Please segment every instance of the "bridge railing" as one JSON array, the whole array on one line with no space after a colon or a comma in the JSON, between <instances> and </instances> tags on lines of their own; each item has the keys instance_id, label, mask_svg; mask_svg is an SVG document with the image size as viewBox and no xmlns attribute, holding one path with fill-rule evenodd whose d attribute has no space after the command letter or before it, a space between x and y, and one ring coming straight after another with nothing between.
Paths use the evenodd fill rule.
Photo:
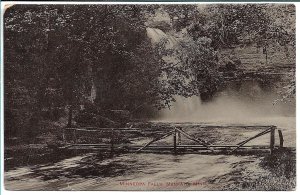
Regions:
<instances>
[{"instance_id":1,"label":"bridge railing","mask_svg":"<svg viewBox=\"0 0 300 195\"><path fill-rule=\"evenodd\" d=\"M277 129L279 140L279 148L282 148L284 141L282 131L275 126L213 126L211 127L222 128L263 128L264 130L236 144L232 145L215 145L208 142L202 139L189 134L180 127L176 126L172 126L170 131L168 131L157 137L156 137L144 145L142 146L130 146L137 152L141 152L147 148L152 150L167 149L172 149L175 154L178 152L178 149L186 148L197 149L206 149L213 152L217 149L222 148L228 149L232 153L241 148L245 148L247 143L257 138L270 133L270 140L269 149L271 154L275 148L275 133ZM100 147L100 144L77 144L77 132L88 132L92 133L97 132L104 132L109 134L110 143L110 147L111 151L114 151L115 147L116 132L123 133L139 133L144 129L138 128L108 128L86 127L82 127L78 128L64 128L62 136L63 139L66 143L66 132L73 134L73 143L79 146L95 146ZM156 146L151 144L173 135L173 146ZM182 136L197 143L199 145L182 145L181 140ZM261 146L256 146L254 147L258 148ZM210 127L208 126L201 126L204 127ZM263 147L260 148L266 148L265 146Z\"/></svg>"}]
</instances>

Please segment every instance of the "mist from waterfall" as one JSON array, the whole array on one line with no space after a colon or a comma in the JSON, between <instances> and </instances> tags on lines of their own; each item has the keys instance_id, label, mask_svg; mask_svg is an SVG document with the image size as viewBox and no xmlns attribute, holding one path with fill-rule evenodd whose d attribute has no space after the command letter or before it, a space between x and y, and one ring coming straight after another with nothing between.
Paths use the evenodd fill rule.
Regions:
<instances>
[{"instance_id":1,"label":"mist from waterfall","mask_svg":"<svg viewBox=\"0 0 300 195\"><path fill-rule=\"evenodd\" d=\"M261 93L258 99L252 99L248 97L230 93L225 91L219 94L215 98L208 102L202 102L199 97L195 96L187 98L176 96L176 100L169 109L167 108L160 111L158 121L171 122L186 122L203 123L222 124L220 123L229 124L274 124L282 122L281 120L285 120L289 117L295 117L295 102L281 102L274 105L274 101L277 97L275 93Z\"/></svg>"}]
</instances>

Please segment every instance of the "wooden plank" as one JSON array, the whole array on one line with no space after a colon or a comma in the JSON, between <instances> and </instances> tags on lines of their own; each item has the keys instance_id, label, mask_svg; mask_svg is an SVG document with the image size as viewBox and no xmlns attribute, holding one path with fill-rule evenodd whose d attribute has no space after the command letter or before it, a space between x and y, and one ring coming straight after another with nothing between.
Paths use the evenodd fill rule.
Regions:
<instances>
[{"instance_id":1,"label":"wooden plank","mask_svg":"<svg viewBox=\"0 0 300 195\"><path fill-rule=\"evenodd\" d=\"M227 150L226 152L222 151L218 151L212 152L209 150L200 150L196 151L180 151L180 154L191 154L208 155L222 155L229 154L229 152ZM236 153L241 154L251 154L251 155L259 153L266 153L270 151L267 149L263 149L265 150L252 150L248 151L248 150L237 151ZM171 151L166 150L162 151L151 151L145 150L140 152L144 153L148 153L165 154L170 154L173 152Z\"/></svg>"},{"instance_id":2,"label":"wooden plank","mask_svg":"<svg viewBox=\"0 0 300 195\"><path fill-rule=\"evenodd\" d=\"M152 150L167 149L172 150L174 149L173 146L148 146L147 149ZM184 146L180 145L181 146L177 146L178 151L180 149L197 149L208 150L207 148L203 146L194 147L186 146L188 147ZM250 147L248 146L243 146L239 148L242 149L269 149L269 146ZM229 147L214 147L215 150L219 149L226 150L231 150L231 148ZM135 147L126 147L129 149L134 149L138 147L133 146Z\"/></svg>"},{"instance_id":3,"label":"wooden plank","mask_svg":"<svg viewBox=\"0 0 300 195\"><path fill-rule=\"evenodd\" d=\"M200 128L256 128L254 129L261 128L268 128L272 126L270 125L256 125L258 126L252 125L203 125L199 124L201 125L196 125ZM110 131L112 128L106 128L88 127L83 127L79 128L64 128L67 130L73 130L75 129L79 131ZM140 128L113 128L114 129L112 130L119 131L126 131L130 132L131 131L141 131L145 130L154 131L163 131L158 129Z\"/></svg>"},{"instance_id":4,"label":"wooden plank","mask_svg":"<svg viewBox=\"0 0 300 195\"><path fill-rule=\"evenodd\" d=\"M106 148L110 148L110 144L73 144L66 147L93 147ZM177 145L177 148L206 148L205 146L201 145ZM144 146L136 145L132 145L118 144L113 146L120 148L124 147L133 148L140 148ZM237 147L237 145L210 145L211 148L230 148ZM149 145L148 148L173 148L173 146L165 145ZM252 146L242 146L245 148L264 148L268 149L269 147L269 145L254 145ZM65 146L64 148L66 148Z\"/></svg>"},{"instance_id":5,"label":"wooden plank","mask_svg":"<svg viewBox=\"0 0 300 195\"><path fill-rule=\"evenodd\" d=\"M94 149L110 151L110 147L86 147L77 146L73 146L68 148L69 149ZM153 147L149 147L149 146L143 149L144 150L167 150L174 151L174 147L172 146L167 146ZM199 150L208 150L207 148L203 146L201 147L189 147L177 146L177 151L182 149ZM259 147L247 147L243 146L238 149L250 149L248 150L255 149L264 149L269 150L269 146ZM119 150L125 149L128 150L132 150L137 151L135 150L139 148L137 147L120 147L116 148L113 148ZM231 151L231 148L225 147L217 147L219 148L214 148L214 152L216 150L226 150Z\"/></svg>"},{"instance_id":6,"label":"wooden plank","mask_svg":"<svg viewBox=\"0 0 300 195\"><path fill-rule=\"evenodd\" d=\"M197 151L205 151L207 152L214 153L217 151L225 153L232 154L232 151L228 148L216 148L213 152L205 147L203 146L200 148L190 148L178 147L177 149L177 153L186 151L190 151L194 153L197 153ZM173 146L167 146L169 147L164 147L156 148L148 147L138 152L146 152L146 151L155 153L156 152L163 152L167 151L171 153L174 153ZM67 150L74 150L101 151L110 151L106 148L88 147L72 147ZM236 152L239 151L258 151L262 150L265 151L269 151L269 147L254 148L244 147L240 147L238 151L237 149ZM130 147L128 148L120 148L117 150L115 150L116 152L120 151L125 152L125 151L130 152L136 152L136 147Z\"/></svg>"},{"instance_id":7,"label":"wooden plank","mask_svg":"<svg viewBox=\"0 0 300 195\"><path fill-rule=\"evenodd\" d=\"M139 130L142 128L108 128L92 127L75 127L77 128L73 127L68 127L64 129L71 130L75 130L73 129L80 130L94 130L92 129L97 130L113 130L111 129L118 130Z\"/></svg>"},{"instance_id":8,"label":"wooden plank","mask_svg":"<svg viewBox=\"0 0 300 195\"><path fill-rule=\"evenodd\" d=\"M177 148L182 147L182 148L184 147L189 148L187 147L194 148L206 148L205 146L201 145L177 145ZM209 147L214 148L222 147L227 148L237 147L237 145L209 145ZM269 148L269 145L255 145L253 146L244 146L242 147L249 148L256 148L260 147L265 148ZM151 145L147 147L150 147L148 148L154 147L152 148L159 147L171 147L173 146L161 145ZM140 147L138 146L127 146L130 147Z\"/></svg>"},{"instance_id":9,"label":"wooden plank","mask_svg":"<svg viewBox=\"0 0 300 195\"><path fill-rule=\"evenodd\" d=\"M262 132L259 133L254 136L249 138L244 141L240 142L236 148L231 152L233 152L245 144L254 139L270 132L272 127L274 126L270 127Z\"/></svg>"},{"instance_id":10,"label":"wooden plank","mask_svg":"<svg viewBox=\"0 0 300 195\"><path fill-rule=\"evenodd\" d=\"M95 150L104 150L109 151L109 145L105 147L86 147L76 146L60 147L60 149L81 149L86 150L90 149ZM269 151L269 145L267 146L243 146L238 149L245 150L262 150L264 149ZM147 149L155 151L156 150L168 150L173 151L173 146L160 146L156 147L148 146ZM193 147L176 146L178 150L183 149L187 149L194 150L198 149L199 150L208 150L206 147L202 146L193 148ZM140 148L140 146L133 146L131 147L121 147L117 148L122 150L125 149L129 150L133 150L133 152L136 152L136 149ZM218 147L220 148L215 148L215 150L230 150L230 148L226 147L227 148ZM295 148L291 147L285 147L288 149L292 151L295 151ZM276 145L275 148L277 148Z\"/></svg>"},{"instance_id":11,"label":"wooden plank","mask_svg":"<svg viewBox=\"0 0 300 195\"><path fill-rule=\"evenodd\" d=\"M102 129L111 130L112 128L108 127L78 127L76 128L88 129ZM122 128L113 128L114 129L139 129L137 128L129 128L126 127ZM75 128L77 127L73 127Z\"/></svg>"},{"instance_id":12,"label":"wooden plank","mask_svg":"<svg viewBox=\"0 0 300 195\"><path fill-rule=\"evenodd\" d=\"M283 140L283 135L281 130L278 130L279 139L280 143L280 148L284 147L283 146L284 138Z\"/></svg>"},{"instance_id":13,"label":"wooden plank","mask_svg":"<svg viewBox=\"0 0 300 195\"><path fill-rule=\"evenodd\" d=\"M173 134L173 130L164 135L160 137L154 139L146 144L142 147L135 152L138 152L142 150L151 144L157 141L165 138Z\"/></svg>"},{"instance_id":14,"label":"wooden plank","mask_svg":"<svg viewBox=\"0 0 300 195\"><path fill-rule=\"evenodd\" d=\"M140 129L115 129L110 128L96 129L92 129L76 128L65 128L65 130L74 130L79 131L92 132L96 132L111 131L117 131L132 132L141 132Z\"/></svg>"},{"instance_id":15,"label":"wooden plank","mask_svg":"<svg viewBox=\"0 0 300 195\"><path fill-rule=\"evenodd\" d=\"M197 124L193 124L191 125L195 125L200 128L253 128L253 130L257 130L259 128L269 128L273 126L271 125L207 125Z\"/></svg>"},{"instance_id":16,"label":"wooden plank","mask_svg":"<svg viewBox=\"0 0 300 195\"><path fill-rule=\"evenodd\" d=\"M213 149L209 147L207 142L203 140L196 138L193 137L182 130L178 128L176 129L180 132L189 139L190 139L201 144L207 148L208 149L212 151L213 151Z\"/></svg>"},{"instance_id":17,"label":"wooden plank","mask_svg":"<svg viewBox=\"0 0 300 195\"><path fill-rule=\"evenodd\" d=\"M248 142L251 141L251 140L256 138L269 132L270 132L270 131L272 127L273 126L270 127L259 133L254 136L247 139L237 144L238 145L240 145Z\"/></svg>"},{"instance_id":18,"label":"wooden plank","mask_svg":"<svg viewBox=\"0 0 300 195\"><path fill-rule=\"evenodd\" d=\"M209 150L208 149L204 147L198 148L192 148L178 147L177 149L177 153L178 151L187 150L195 150L193 151L202 150L206 150L211 151ZM148 147L143 150L151 150L149 151L154 150L152 151L161 150L166 150L173 151L173 147L169 147L171 146L167 147L154 148ZM254 148L244 147L240 147L239 150L261 150L259 149L265 150L269 150L269 147ZM230 148L215 148L215 150L213 151L220 150L231 152ZM126 148L129 150L133 150L136 148Z\"/></svg>"}]
</instances>

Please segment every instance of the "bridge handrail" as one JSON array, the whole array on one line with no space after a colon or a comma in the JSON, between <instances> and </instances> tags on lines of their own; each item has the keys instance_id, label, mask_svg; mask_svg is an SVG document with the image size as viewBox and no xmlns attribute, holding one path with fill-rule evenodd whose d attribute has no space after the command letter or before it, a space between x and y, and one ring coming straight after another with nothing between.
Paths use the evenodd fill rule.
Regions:
<instances>
[{"instance_id":1,"label":"bridge handrail","mask_svg":"<svg viewBox=\"0 0 300 195\"><path fill-rule=\"evenodd\" d=\"M155 142L159 140L163 139L169 136L173 135L174 139L174 151L176 154L177 146L181 148L181 134L185 136L185 137L198 143L209 150L214 151L213 148L216 147L235 147L231 151L231 153L244 146L246 143L263 135L270 133L270 143L269 147L271 154L275 147L275 131L277 128L279 139L279 147L282 148L284 143L282 131L273 125L256 126L254 125L250 126L240 125L229 125L217 126L201 125L198 127L223 128L266 128L261 132L235 145L221 145L219 146L211 144L199 138L194 137L188 134L179 127L174 125L170 127L173 129L165 133L159 137L157 137L152 140L145 145L139 148L136 152L140 151L147 147L151 147L150 145ZM113 152L115 135L114 132L118 131L125 132L141 132L141 130L145 130L147 128L113 128L115 127L110 128L88 127L68 127L63 130L63 140L66 141L65 136L65 131L73 131L73 139L75 144L77 144L76 131L95 132L103 132L107 131L111 133L110 138L110 144ZM95 146L95 144L91 144L91 146ZM88 144L80 144L83 145L90 145ZM177 141L177 135L178 137L178 144ZM193 147L192 145L189 147Z\"/></svg>"},{"instance_id":2,"label":"bridge handrail","mask_svg":"<svg viewBox=\"0 0 300 195\"><path fill-rule=\"evenodd\" d=\"M142 129L140 128L66 128L63 130L78 131L94 131L92 132L101 131L112 131L110 130L119 131L137 131Z\"/></svg>"}]
</instances>

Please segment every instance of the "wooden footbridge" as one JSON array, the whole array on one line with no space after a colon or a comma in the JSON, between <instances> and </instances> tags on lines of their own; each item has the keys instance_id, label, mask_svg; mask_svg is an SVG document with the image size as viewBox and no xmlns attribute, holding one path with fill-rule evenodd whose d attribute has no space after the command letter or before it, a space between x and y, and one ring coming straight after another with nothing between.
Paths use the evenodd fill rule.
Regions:
<instances>
[{"instance_id":1,"label":"wooden footbridge","mask_svg":"<svg viewBox=\"0 0 300 195\"><path fill-rule=\"evenodd\" d=\"M128 153L139 153L143 152L150 153L170 153L177 154L186 153L209 154L251 154L261 152L272 152L278 148L283 148L283 143L284 141L282 131L275 126L217 126L215 127L230 128L244 128L263 129L262 131L236 144L228 145L220 145L212 144L198 137L194 136L181 129L183 127L173 126L167 130L160 133L147 143L143 145L139 144L125 143L120 142L119 138L125 135L131 134L133 138L137 136L143 137L145 129L137 128L98 128L94 127L76 128L65 128L62 135L65 145L59 148L62 150L71 150L93 152ZM97 133L99 133L106 137L106 143L99 143L95 144L85 143L78 143L78 136L79 132L84 132L90 135ZM270 134L270 140L269 145L245 145L249 142L266 134ZM154 143L172 136L172 145L155 145ZM182 144L182 136L196 144ZM276 129L278 133L278 139L275 138ZM155 134L155 130L148 130L147 131ZM278 140L277 144L274 143Z\"/></svg>"}]
</instances>

